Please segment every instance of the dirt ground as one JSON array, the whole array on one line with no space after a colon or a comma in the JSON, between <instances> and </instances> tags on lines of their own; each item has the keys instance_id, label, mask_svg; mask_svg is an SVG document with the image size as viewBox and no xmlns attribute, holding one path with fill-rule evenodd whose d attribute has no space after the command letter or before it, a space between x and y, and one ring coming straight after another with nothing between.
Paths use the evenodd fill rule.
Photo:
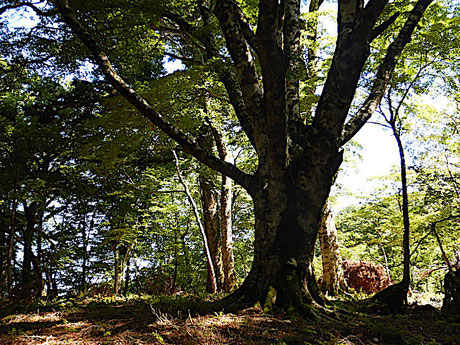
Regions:
<instances>
[{"instance_id":1,"label":"dirt ground","mask_svg":"<svg viewBox=\"0 0 460 345\"><path fill-rule=\"evenodd\" d=\"M413 345L430 344L460 345L460 319L451 315L446 315L434 308L423 306L409 309L405 314L381 316L352 312L337 314L336 318L321 317L311 320L280 315L274 316L264 315L258 308L250 308L236 314L190 315L185 309L172 315L164 312L155 304L142 301L105 302L83 301L56 306L19 308L14 306L5 307L0 312L0 344L121 344L272 344L276 345L289 344L409 344Z\"/></svg>"}]
</instances>

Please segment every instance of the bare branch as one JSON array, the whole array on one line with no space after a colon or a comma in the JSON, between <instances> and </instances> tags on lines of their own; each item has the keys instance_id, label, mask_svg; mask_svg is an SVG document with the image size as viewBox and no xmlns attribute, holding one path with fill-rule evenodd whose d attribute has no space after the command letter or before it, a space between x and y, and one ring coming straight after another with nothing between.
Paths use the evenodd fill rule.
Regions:
<instances>
[{"instance_id":1,"label":"bare branch","mask_svg":"<svg viewBox=\"0 0 460 345\"><path fill-rule=\"evenodd\" d=\"M375 22L381 14L383 10L389 1L390 0L369 0L364 10L364 16L367 17L371 16L375 24Z\"/></svg>"},{"instance_id":2,"label":"bare branch","mask_svg":"<svg viewBox=\"0 0 460 345\"><path fill-rule=\"evenodd\" d=\"M377 38L379 36L390 26L395 22L399 15L399 13L395 13L388 19L384 22L373 29L371 34L370 41L370 42Z\"/></svg>"},{"instance_id":3,"label":"bare branch","mask_svg":"<svg viewBox=\"0 0 460 345\"><path fill-rule=\"evenodd\" d=\"M177 60L181 60L182 61L187 62L194 65L201 65L204 64L200 61L195 60L190 58L188 58L184 56L180 56L172 53L166 52L164 52L165 55Z\"/></svg>"},{"instance_id":4,"label":"bare branch","mask_svg":"<svg viewBox=\"0 0 460 345\"><path fill-rule=\"evenodd\" d=\"M284 7L284 24L283 28L284 46L284 53L290 57L289 66L289 71L286 78L286 106L289 120L294 121L300 119L299 92L299 77L300 70L303 64L303 60L301 56L300 45L300 2L297 0L286 0Z\"/></svg>"},{"instance_id":5,"label":"bare branch","mask_svg":"<svg viewBox=\"0 0 460 345\"><path fill-rule=\"evenodd\" d=\"M424 13L433 0L419 0L412 10L403 27L394 41L390 45L385 56L384 60L379 67L369 95L357 113L344 127L342 134L341 145L349 141L362 127L372 115L382 99L396 64L397 60L396 58L400 55L404 48L410 40L411 36Z\"/></svg>"},{"instance_id":6,"label":"bare branch","mask_svg":"<svg viewBox=\"0 0 460 345\"><path fill-rule=\"evenodd\" d=\"M262 93L252 53L245 38L240 24L241 18L237 4L232 0L218 0L215 9L215 14L219 21L224 34L228 49L233 61L236 72L236 78L234 78L231 72L227 70L223 70L220 76L226 87L230 98L238 117L242 123L243 128L254 146L254 130L256 122L260 120L260 111L262 99Z\"/></svg>"},{"instance_id":7,"label":"bare branch","mask_svg":"<svg viewBox=\"0 0 460 345\"><path fill-rule=\"evenodd\" d=\"M246 17L242 11L239 7L236 7L236 12L238 16L238 21L241 28L243 34L250 47L255 51L257 51L255 34L248 22Z\"/></svg>"}]
</instances>

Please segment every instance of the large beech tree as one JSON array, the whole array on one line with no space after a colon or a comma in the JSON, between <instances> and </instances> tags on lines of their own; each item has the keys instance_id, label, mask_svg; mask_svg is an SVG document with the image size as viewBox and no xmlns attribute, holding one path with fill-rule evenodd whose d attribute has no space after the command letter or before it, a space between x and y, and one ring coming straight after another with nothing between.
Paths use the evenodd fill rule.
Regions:
<instances>
[{"instance_id":1,"label":"large beech tree","mask_svg":"<svg viewBox=\"0 0 460 345\"><path fill-rule=\"evenodd\" d=\"M187 133L174 124L122 78L124 74L119 54L111 54L111 47L107 47L107 37L88 25L88 13L84 3L78 1L56 0L50 12L23 2L13 3L8 7L28 6L40 15L53 16L56 9L61 18L89 51L92 59L110 84L144 116L176 142L188 153L209 167L229 177L246 189L253 199L255 216L255 237L253 266L242 285L234 293L216 303L216 307L234 310L259 302L290 310L308 311L308 305L321 301L316 288L311 262L322 210L342 159L342 148L359 130L371 116L380 102L398 58L432 0L401 1L402 12L398 13L398 3L387 0L338 0L336 46L317 105L309 110L314 116L303 117L301 110L299 84L306 66L311 66L321 53L310 48L304 55L301 39L304 30L316 30L317 26L305 25L301 17L301 0L259 0L258 5L246 14L247 3L235 0L201 0L180 2L156 1L149 7L150 2L98 2L98 12L120 6L132 13L141 13L132 29L136 30L154 6L157 31L180 37L173 42L185 45L171 54L190 65L204 63L222 82L240 125L257 155L257 170L253 173L247 173L202 147L191 133ZM375 71L364 75L365 65L371 54L372 41L389 30L394 30L384 52L377 52L379 64ZM360 101L354 97L361 78L366 78L368 87L366 99ZM317 11L323 0L312 0L309 9ZM309 32L307 37L317 37L316 32ZM314 87L308 92L315 93Z\"/></svg>"},{"instance_id":2,"label":"large beech tree","mask_svg":"<svg viewBox=\"0 0 460 345\"><path fill-rule=\"evenodd\" d=\"M193 138L174 126L121 78L103 47L98 42L97 33L91 33L79 22L84 14L72 9L67 0L59 0L55 3L62 18L92 54L94 60L113 87L147 118L179 144L187 152L206 165L230 177L246 189L253 199L255 211L255 242L253 267L241 287L218 304L230 310L244 307L259 301L263 303L273 302L280 308L307 310L306 305L320 298L316 295L311 259L322 209L342 159L342 147L368 120L381 100L398 57L409 40L422 16L432 0L417 0L397 36L389 46L375 76L369 95L357 112L346 122L365 63L370 54L370 43L397 20L396 14L383 21L379 20L389 0L345 0L338 3L338 32L335 52L312 121L306 122L300 117L298 69L302 58L300 40L302 25L300 18L300 0L259 0L256 31L250 25L238 3L233 0L217 0L215 4L208 4L203 0L192 4L201 12L201 20L191 24L175 12L164 12L180 27L194 36L197 27L209 25L215 15L234 66L216 67L243 129L257 153L259 166L254 174L248 174L204 149ZM206 58L218 59L221 53L214 36L211 32L197 36L206 51Z\"/></svg>"}]
</instances>

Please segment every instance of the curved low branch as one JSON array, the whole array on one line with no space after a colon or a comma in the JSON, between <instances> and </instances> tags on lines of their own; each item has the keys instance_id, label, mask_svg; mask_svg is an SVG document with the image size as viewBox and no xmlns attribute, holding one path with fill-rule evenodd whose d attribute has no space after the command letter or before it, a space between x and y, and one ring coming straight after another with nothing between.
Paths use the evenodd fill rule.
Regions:
<instances>
[{"instance_id":1,"label":"curved low branch","mask_svg":"<svg viewBox=\"0 0 460 345\"><path fill-rule=\"evenodd\" d=\"M232 164L226 162L216 157L203 149L193 140L170 123L143 98L120 77L113 67L107 55L102 48L89 33L80 23L74 14L67 0L58 0L57 3L59 12L64 20L70 27L75 35L78 36L83 43L91 52L96 63L101 69L104 75L112 86L131 104L145 117L180 145L188 153L210 168L220 172L234 180L245 188L250 188L252 176L245 173Z\"/></svg>"}]
</instances>

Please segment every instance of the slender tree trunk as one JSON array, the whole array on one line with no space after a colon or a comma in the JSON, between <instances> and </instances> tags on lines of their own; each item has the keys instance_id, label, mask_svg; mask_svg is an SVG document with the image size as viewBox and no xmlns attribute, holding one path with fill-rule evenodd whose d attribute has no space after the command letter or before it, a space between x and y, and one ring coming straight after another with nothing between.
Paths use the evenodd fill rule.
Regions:
<instances>
[{"instance_id":1,"label":"slender tree trunk","mask_svg":"<svg viewBox=\"0 0 460 345\"><path fill-rule=\"evenodd\" d=\"M34 273L35 285L37 289L37 295L39 298L42 294L44 286L43 285L42 259L43 255L42 245L43 227L43 211L41 210L37 212L38 221L37 222L37 255L33 258L34 266Z\"/></svg>"},{"instance_id":2,"label":"slender tree trunk","mask_svg":"<svg viewBox=\"0 0 460 345\"><path fill-rule=\"evenodd\" d=\"M342 260L340 253L336 229L332 213L327 202L323 210L318 234L320 243L323 271L322 289L331 296L335 296L338 294L347 290L347 286L345 281Z\"/></svg>"},{"instance_id":3,"label":"slender tree trunk","mask_svg":"<svg viewBox=\"0 0 460 345\"><path fill-rule=\"evenodd\" d=\"M87 289L87 283L86 285L87 279L86 280L87 272L87 241L86 230L85 226L83 226L82 231L83 246L82 259L82 269L81 286L80 290L82 293L86 293Z\"/></svg>"},{"instance_id":4,"label":"slender tree trunk","mask_svg":"<svg viewBox=\"0 0 460 345\"><path fill-rule=\"evenodd\" d=\"M86 228L86 223L82 225L81 232L83 249L82 247L82 269L81 286L80 290L83 294L87 292L87 269L88 251L88 247L89 237L94 224L94 217L92 217L89 226L88 231Z\"/></svg>"},{"instance_id":5,"label":"slender tree trunk","mask_svg":"<svg viewBox=\"0 0 460 345\"><path fill-rule=\"evenodd\" d=\"M389 279L391 280L390 272L388 262L388 257L385 248L382 243L381 239L383 239L379 231L379 246L382 252L383 258L384 256L385 270Z\"/></svg>"},{"instance_id":6,"label":"slender tree trunk","mask_svg":"<svg viewBox=\"0 0 460 345\"><path fill-rule=\"evenodd\" d=\"M128 257L126 265L125 277L124 284L124 295L126 295L129 293L130 279L131 262L130 257Z\"/></svg>"},{"instance_id":7,"label":"slender tree trunk","mask_svg":"<svg viewBox=\"0 0 460 345\"><path fill-rule=\"evenodd\" d=\"M50 269L51 284L53 293L52 294L53 297L57 297L59 292L58 291L58 287L57 285L55 272Z\"/></svg>"},{"instance_id":8,"label":"slender tree trunk","mask_svg":"<svg viewBox=\"0 0 460 345\"><path fill-rule=\"evenodd\" d=\"M120 284L119 277L120 274L119 269L119 257L118 250L116 245L115 244L113 248L114 258L114 283L113 292L115 296L119 294L119 282Z\"/></svg>"},{"instance_id":9,"label":"slender tree trunk","mask_svg":"<svg viewBox=\"0 0 460 345\"><path fill-rule=\"evenodd\" d=\"M389 118L383 114L384 118L390 126L398 147L400 162L400 167L402 194L403 231L403 277L401 282L390 286L376 294L373 299L385 304L392 313L400 312L407 303L407 296L409 291L411 279L410 274L410 220L408 200L408 196L405 155L404 148L401 139L401 134L397 127L399 119L399 110L407 93L402 99L396 109L393 108L391 100L391 91L388 91L388 97L390 116Z\"/></svg>"},{"instance_id":10,"label":"slender tree trunk","mask_svg":"<svg viewBox=\"0 0 460 345\"><path fill-rule=\"evenodd\" d=\"M237 281L234 266L235 268L233 246L232 217L232 180L222 174L221 208L221 222L222 244L222 256L224 276L224 292L232 292L237 286Z\"/></svg>"},{"instance_id":11,"label":"slender tree trunk","mask_svg":"<svg viewBox=\"0 0 460 345\"><path fill-rule=\"evenodd\" d=\"M134 267L134 271L137 287L137 293L140 294L144 289L144 288L140 280L139 275L139 270L137 264L136 258L135 256L133 261Z\"/></svg>"},{"instance_id":12,"label":"slender tree trunk","mask_svg":"<svg viewBox=\"0 0 460 345\"><path fill-rule=\"evenodd\" d=\"M178 215L176 211L175 216L175 223L173 227L174 241L174 266L172 282L171 287L171 293L175 292L177 282L177 278L179 262L178 251L178 245L179 247L178 238L178 228L179 224L178 219Z\"/></svg>"},{"instance_id":13,"label":"slender tree trunk","mask_svg":"<svg viewBox=\"0 0 460 345\"><path fill-rule=\"evenodd\" d=\"M23 260L22 269L21 292L21 297L25 299L35 298L37 295L37 288L35 285L34 268L33 270L34 260L34 256L32 248L33 244L33 237L36 230L36 217L38 209L38 203L34 201L29 205L25 201L23 202L26 219L26 225L23 231Z\"/></svg>"},{"instance_id":14,"label":"slender tree trunk","mask_svg":"<svg viewBox=\"0 0 460 345\"><path fill-rule=\"evenodd\" d=\"M182 234L180 238L181 242L182 251L183 251L185 267L190 267L190 259L189 248L186 242L186 235L188 234L189 230L189 223L187 220L187 230ZM187 285L190 285L192 281L192 278L190 274L188 274L187 277Z\"/></svg>"},{"instance_id":15,"label":"slender tree trunk","mask_svg":"<svg viewBox=\"0 0 460 345\"><path fill-rule=\"evenodd\" d=\"M411 279L410 274L410 220L408 200L407 173L404 148L399 134L394 127L392 127L394 136L397 142L399 152L400 160L401 188L402 186L402 200L403 222L404 227L403 240L403 277L402 284L404 288L408 290L410 283Z\"/></svg>"},{"instance_id":16,"label":"slender tree trunk","mask_svg":"<svg viewBox=\"0 0 460 345\"><path fill-rule=\"evenodd\" d=\"M202 235L207 263L210 274L211 286L211 291L209 292L215 293L218 291L216 275L214 269L213 261L212 256L208 243L209 243L205 229L201 221L197 206L193 198L187 185L183 179L180 169L179 162L177 155L175 151L172 152L175 158L177 174L180 182L183 186L185 190L188 199L190 203L196 219L199 228Z\"/></svg>"},{"instance_id":17,"label":"slender tree trunk","mask_svg":"<svg viewBox=\"0 0 460 345\"><path fill-rule=\"evenodd\" d=\"M13 266L14 244L14 240L16 229L16 219L17 203L17 199L14 199L11 210L9 234L8 237L7 262L7 274L8 294L10 301L13 297Z\"/></svg>"},{"instance_id":18,"label":"slender tree trunk","mask_svg":"<svg viewBox=\"0 0 460 345\"><path fill-rule=\"evenodd\" d=\"M46 289L46 295L48 300L50 300L53 298L52 293L52 289L50 271L49 267L50 261L48 257L50 255L45 255L42 259L42 264Z\"/></svg>"},{"instance_id":19,"label":"slender tree trunk","mask_svg":"<svg viewBox=\"0 0 460 345\"><path fill-rule=\"evenodd\" d=\"M215 182L216 178L216 173L206 168L202 168L199 179L200 183L201 197L203 213L203 224L207 239L210 252L218 290L219 291L223 288L224 282L224 277L222 265L221 232L218 208L218 196L217 187ZM199 144L211 152L213 147L212 129L207 125L203 125L200 129ZM208 266L207 283L207 291L212 293L212 280L211 267Z\"/></svg>"},{"instance_id":20,"label":"slender tree trunk","mask_svg":"<svg viewBox=\"0 0 460 345\"><path fill-rule=\"evenodd\" d=\"M120 288L123 287L125 292L127 292L127 288L129 283L129 264L134 244L130 244L126 247L123 247L122 256L121 254L120 272L119 276L120 280ZM127 276L128 282L128 284L125 279Z\"/></svg>"},{"instance_id":21,"label":"slender tree trunk","mask_svg":"<svg viewBox=\"0 0 460 345\"><path fill-rule=\"evenodd\" d=\"M53 253L56 249L52 246L49 252L44 255L43 262L43 269L45 274L47 287L47 295L48 299L52 299L58 296L58 290L55 277L54 267L56 266L56 262L53 256Z\"/></svg>"},{"instance_id":22,"label":"slender tree trunk","mask_svg":"<svg viewBox=\"0 0 460 345\"><path fill-rule=\"evenodd\" d=\"M0 249L1 247L0 254L0 296L3 297L3 293L8 290L7 265L7 250L8 244L7 235L9 232L9 222L6 220L10 218L10 206L8 201L6 207L7 212L3 213L1 212L4 211L0 208Z\"/></svg>"}]
</instances>

